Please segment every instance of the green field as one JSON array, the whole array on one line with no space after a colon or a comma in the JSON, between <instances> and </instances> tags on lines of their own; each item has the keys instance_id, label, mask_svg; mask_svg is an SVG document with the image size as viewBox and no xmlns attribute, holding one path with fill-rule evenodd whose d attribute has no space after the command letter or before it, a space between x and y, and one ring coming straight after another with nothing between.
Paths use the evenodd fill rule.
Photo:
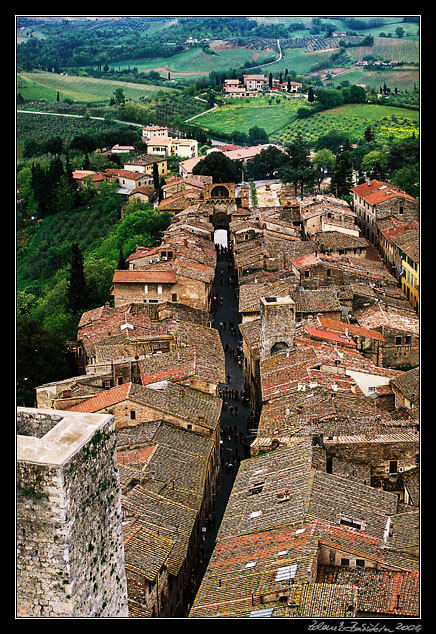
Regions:
<instances>
[{"instance_id":1,"label":"green field","mask_svg":"<svg viewBox=\"0 0 436 634\"><path fill-rule=\"evenodd\" d=\"M32 139L38 141L45 141L51 137L59 136L66 142L70 141L76 136L82 134L90 134L113 129L119 124L110 121L91 119L87 119L83 117L61 116L45 114L36 114L32 113L18 112L16 119L16 142L17 158L21 159L25 139Z\"/></svg>"},{"instance_id":2,"label":"green field","mask_svg":"<svg viewBox=\"0 0 436 634\"><path fill-rule=\"evenodd\" d=\"M401 91L407 90L408 92L412 92L415 84L419 88L419 83L420 73L419 69L412 67L406 68L400 67L396 70L375 70L369 71L356 68L338 76L328 82L335 86L340 85L342 81L347 80L351 84L364 84L367 89L374 89L377 91L385 84L392 89L396 87Z\"/></svg>"},{"instance_id":3,"label":"green field","mask_svg":"<svg viewBox=\"0 0 436 634\"><path fill-rule=\"evenodd\" d=\"M248 133L250 128L257 126L264 129L270 135L276 133L291 122L296 120L297 108L307 106L307 101L281 95L275 95L271 97L260 96L249 99L234 99L210 113L206 113L196 118L192 123L206 130L210 129L229 134L236 130L240 132Z\"/></svg>"},{"instance_id":4,"label":"green field","mask_svg":"<svg viewBox=\"0 0 436 634\"><path fill-rule=\"evenodd\" d=\"M274 141L285 144L290 142L299 132L307 142L312 143L319 137L333 131L347 133L351 141L355 142L362 137L367 126L373 127L376 135L376 140L384 141L390 138L404 138L413 134L419 135L419 112L402 108L397 108L386 106L366 104L349 104L315 114L308 118L292 122L270 138Z\"/></svg>"},{"instance_id":5,"label":"green field","mask_svg":"<svg viewBox=\"0 0 436 634\"><path fill-rule=\"evenodd\" d=\"M57 92L59 91L61 101L68 98L76 102L108 102L113 94L116 88L121 87L126 98L136 100L142 97L150 98L159 91L174 92L176 89L111 80L60 74L40 71L33 72L20 72L17 77L17 93L21 94L23 98L32 100L45 99L49 101L56 101Z\"/></svg>"},{"instance_id":6,"label":"green field","mask_svg":"<svg viewBox=\"0 0 436 634\"><path fill-rule=\"evenodd\" d=\"M111 65L115 69L122 68L135 67L140 71L156 70L166 77L169 71L172 78L178 78L189 77L193 78L207 75L211 72L229 70L243 66L248 61L261 61L269 57L278 56L277 49L269 51L258 51L246 48L220 48L220 43L215 41L211 49L215 53L204 53L200 47L191 48L169 58L135 59L124 60Z\"/></svg>"},{"instance_id":7,"label":"green field","mask_svg":"<svg viewBox=\"0 0 436 634\"><path fill-rule=\"evenodd\" d=\"M414 38L418 39L417 33L419 25L412 23L405 23L402 21L402 17L392 16L386 16L382 18L384 23L385 24L373 28L363 29L355 32L364 35L372 35L373 37L377 37L381 31L387 35L391 34L392 38L396 37L395 31L398 26L404 29L404 38ZM338 31L346 31L347 27L343 21L339 20L334 20L334 21L326 19L322 22L330 22L334 24ZM358 20L366 21L370 20L372 16L351 16ZM382 16L373 16L377 18Z\"/></svg>"}]
</instances>

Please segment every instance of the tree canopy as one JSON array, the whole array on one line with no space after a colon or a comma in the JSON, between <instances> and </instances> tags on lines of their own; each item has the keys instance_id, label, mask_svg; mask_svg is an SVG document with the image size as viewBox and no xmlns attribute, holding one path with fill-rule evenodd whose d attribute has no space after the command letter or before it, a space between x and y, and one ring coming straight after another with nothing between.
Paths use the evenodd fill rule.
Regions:
<instances>
[{"instance_id":1,"label":"tree canopy","mask_svg":"<svg viewBox=\"0 0 436 634\"><path fill-rule=\"evenodd\" d=\"M241 167L239 161L233 161L226 156L220 151L213 151L207 155L194 166L193 171L193 175L205 175L212 176L214 183L239 182L241 179Z\"/></svg>"}]
</instances>

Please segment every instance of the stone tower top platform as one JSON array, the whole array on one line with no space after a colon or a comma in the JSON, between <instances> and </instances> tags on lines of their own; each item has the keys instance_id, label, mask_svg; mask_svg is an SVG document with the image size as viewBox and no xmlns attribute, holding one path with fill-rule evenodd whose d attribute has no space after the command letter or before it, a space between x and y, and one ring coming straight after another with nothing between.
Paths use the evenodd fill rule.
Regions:
<instances>
[{"instance_id":1,"label":"stone tower top platform","mask_svg":"<svg viewBox=\"0 0 436 634\"><path fill-rule=\"evenodd\" d=\"M28 408L18 408L17 409L17 461L30 462L37 464L50 464L56 466L60 466L65 463L87 443L99 429L104 428L114 420L112 415L108 415L68 412L59 410Z\"/></svg>"}]
</instances>

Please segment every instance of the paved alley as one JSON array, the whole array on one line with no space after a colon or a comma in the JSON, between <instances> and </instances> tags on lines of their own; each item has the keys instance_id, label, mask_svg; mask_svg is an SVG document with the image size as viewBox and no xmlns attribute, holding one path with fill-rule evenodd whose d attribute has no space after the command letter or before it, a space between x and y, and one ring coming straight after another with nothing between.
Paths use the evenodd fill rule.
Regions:
<instances>
[{"instance_id":1,"label":"paved alley","mask_svg":"<svg viewBox=\"0 0 436 634\"><path fill-rule=\"evenodd\" d=\"M213 309L213 319L212 326L219 331L226 358L226 384L221 386L221 393L223 401L223 407L220 421L221 437L221 463L220 486L212 518L204 534L204 550L202 566L199 572L198 582L201 581L207 566L234 481L241 460L249 457L249 445L254 439L254 435L250 435L252 410L248 400L245 400L242 372L242 354L239 350L240 338L238 327L239 320L237 290L233 273L233 259L230 253L220 249L217 254L217 262L214 286L215 299Z\"/></svg>"}]
</instances>

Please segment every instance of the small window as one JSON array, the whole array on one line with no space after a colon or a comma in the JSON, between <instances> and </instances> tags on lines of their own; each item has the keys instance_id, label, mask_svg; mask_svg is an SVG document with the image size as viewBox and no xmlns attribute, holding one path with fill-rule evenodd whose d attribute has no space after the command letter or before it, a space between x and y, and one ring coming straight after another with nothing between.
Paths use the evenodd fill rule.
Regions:
<instances>
[{"instance_id":1,"label":"small window","mask_svg":"<svg viewBox=\"0 0 436 634\"><path fill-rule=\"evenodd\" d=\"M254 484L250 489L250 495L254 495L262 492L264 484L264 482L262 481Z\"/></svg>"},{"instance_id":2,"label":"small window","mask_svg":"<svg viewBox=\"0 0 436 634\"><path fill-rule=\"evenodd\" d=\"M395 345L400 346L402 343L402 337L400 336L396 336L395 339Z\"/></svg>"},{"instance_id":3,"label":"small window","mask_svg":"<svg viewBox=\"0 0 436 634\"><path fill-rule=\"evenodd\" d=\"M350 560L346 558L341 558L341 566L349 566L350 564Z\"/></svg>"},{"instance_id":4,"label":"small window","mask_svg":"<svg viewBox=\"0 0 436 634\"><path fill-rule=\"evenodd\" d=\"M310 275L310 271L309 270L305 270L304 272L304 276L307 280L308 279Z\"/></svg>"},{"instance_id":5,"label":"small window","mask_svg":"<svg viewBox=\"0 0 436 634\"><path fill-rule=\"evenodd\" d=\"M130 419L132 420L136 420L136 412L135 410L131 410L130 413Z\"/></svg>"},{"instance_id":6,"label":"small window","mask_svg":"<svg viewBox=\"0 0 436 634\"><path fill-rule=\"evenodd\" d=\"M412 339L411 335L406 335L405 337L405 341L406 345L411 345L412 341Z\"/></svg>"},{"instance_id":7,"label":"small window","mask_svg":"<svg viewBox=\"0 0 436 634\"><path fill-rule=\"evenodd\" d=\"M362 522L349 517L341 516L340 520L340 524L346 526L354 528L360 530L362 529Z\"/></svg>"},{"instance_id":8,"label":"small window","mask_svg":"<svg viewBox=\"0 0 436 634\"><path fill-rule=\"evenodd\" d=\"M365 560L361 559L356 559L356 566L363 567L365 566Z\"/></svg>"},{"instance_id":9,"label":"small window","mask_svg":"<svg viewBox=\"0 0 436 634\"><path fill-rule=\"evenodd\" d=\"M391 460L389 463L389 473L396 474L394 473L398 473L398 461L394 460Z\"/></svg>"}]
</instances>

